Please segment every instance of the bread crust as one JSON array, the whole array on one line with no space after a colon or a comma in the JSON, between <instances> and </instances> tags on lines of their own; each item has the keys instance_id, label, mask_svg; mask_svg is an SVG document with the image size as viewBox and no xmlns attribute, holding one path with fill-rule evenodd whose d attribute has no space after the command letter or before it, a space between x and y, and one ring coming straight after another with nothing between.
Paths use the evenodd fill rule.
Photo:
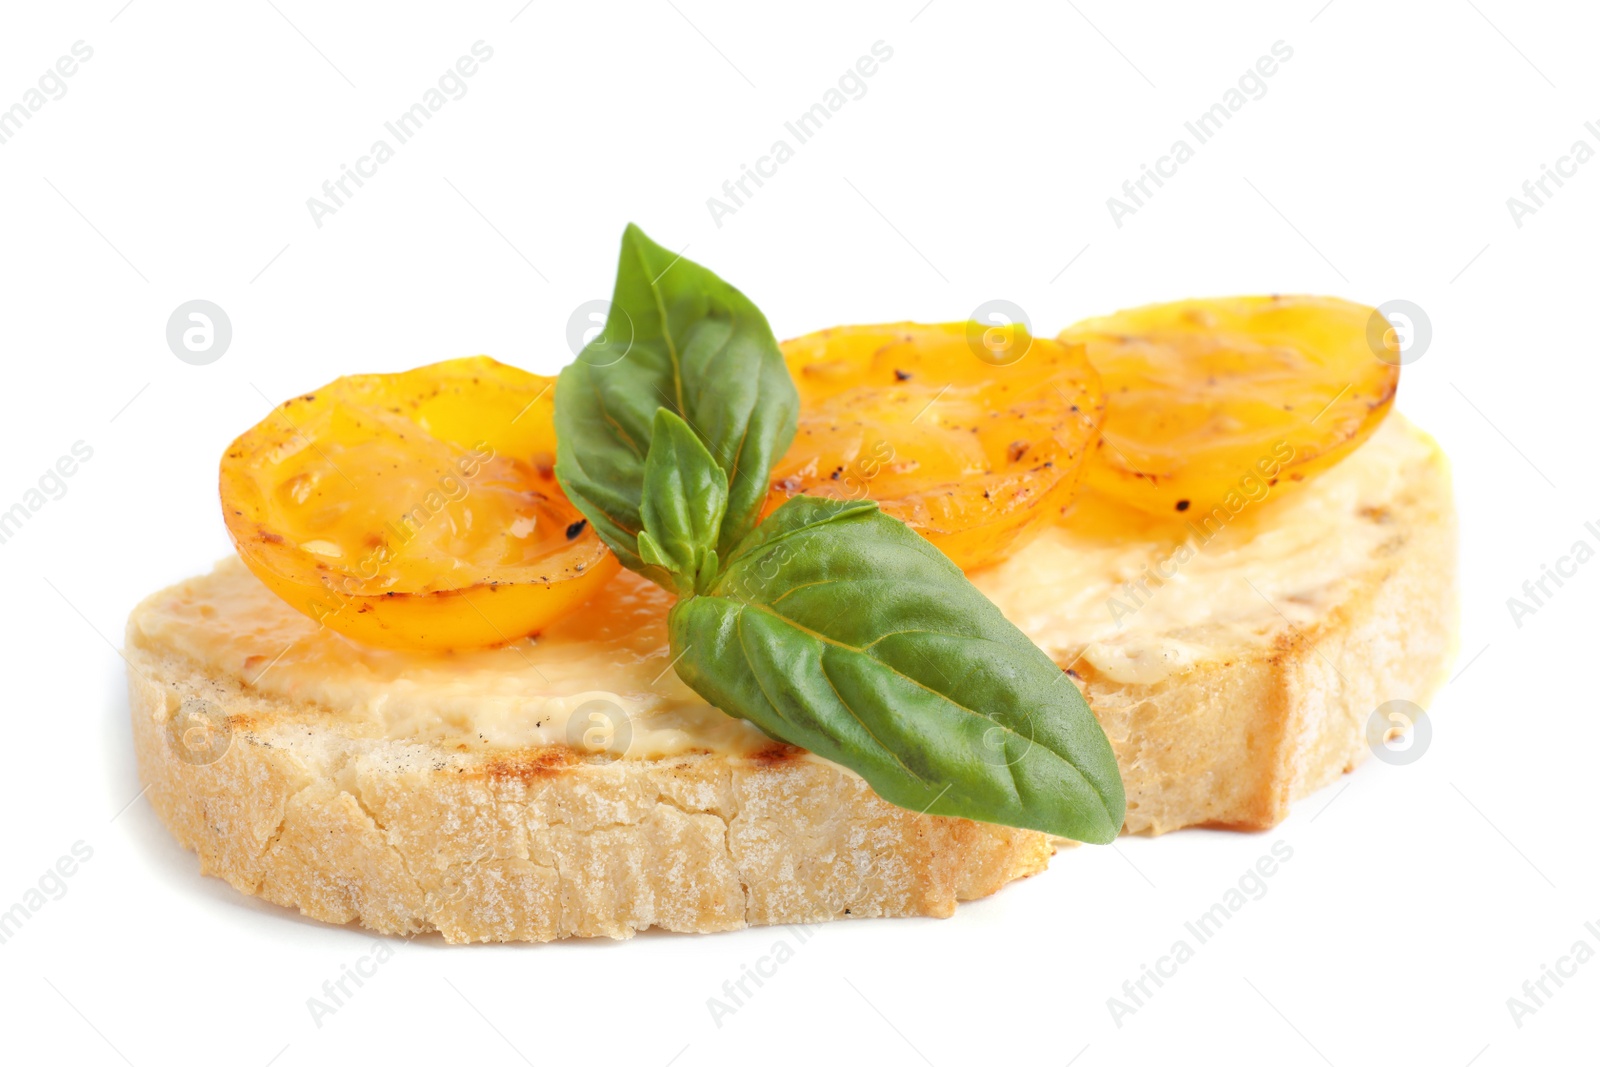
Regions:
<instances>
[{"instance_id":1,"label":"bread crust","mask_svg":"<svg viewBox=\"0 0 1600 1067\"><path fill-rule=\"evenodd\" d=\"M656 759L611 760L553 747L488 754L423 742L370 736L337 715L255 690L236 677L218 676L144 636L138 608L128 622L127 652L134 745L151 804L181 844L199 853L202 872L317 919L407 936L436 929L450 942L626 937L646 928L700 932L867 916L949 916L957 905L1044 869L1057 843L1040 833L906 811L884 802L854 773L778 743L749 757L700 752ZM1209 659L1146 685L1119 682L1079 663L1074 673L1116 751L1128 798L1125 831L1158 834L1193 824L1264 830L1286 817L1291 803L1336 779L1368 756L1365 726L1374 709L1393 698L1425 705L1454 656L1456 529L1447 462L1432 444L1409 464L1392 498L1363 507L1358 521L1378 523L1385 534L1339 600L1306 626L1286 625L1273 641ZM214 730L214 747L179 744L177 733L198 721Z\"/></svg>"},{"instance_id":2,"label":"bread crust","mask_svg":"<svg viewBox=\"0 0 1600 1067\"><path fill-rule=\"evenodd\" d=\"M1114 747L1128 797L1124 832L1157 835L1192 825L1263 831L1287 818L1291 805L1351 771L1369 756L1366 722L1380 705L1399 698L1426 707L1455 657L1459 606L1456 580L1457 528L1448 462L1441 451L1412 426L1390 416L1429 446L1405 473L1396 496L1363 508L1357 520L1377 524L1387 534L1343 598L1309 626L1286 626L1269 646L1210 661L1151 685L1117 683L1081 666L1080 684Z\"/></svg>"},{"instance_id":3,"label":"bread crust","mask_svg":"<svg viewBox=\"0 0 1600 1067\"><path fill-rule=\"evenodd\" d=\"M448 942L550 940L572 936L627 937L650 926L683 933L734 930L750 925L809 923L845 917L951 915L957 902L986 896L1007 882L1045 869L1053 844L1041 833L901 810L879 799L859 776L781 744L747 758L700 752L655 760L588 759L562 747L495 756L446 752L437 746L351 736L226 678L207 677L185 662L138 646L130 627L130 699L136 755L151 804L180 843L199 854L202 872L317 919L406 936L437 929ZM222 754L212 762L192 762L173 732L196 727L195 707L216 716Z\"/></svg>"}]
</instances>

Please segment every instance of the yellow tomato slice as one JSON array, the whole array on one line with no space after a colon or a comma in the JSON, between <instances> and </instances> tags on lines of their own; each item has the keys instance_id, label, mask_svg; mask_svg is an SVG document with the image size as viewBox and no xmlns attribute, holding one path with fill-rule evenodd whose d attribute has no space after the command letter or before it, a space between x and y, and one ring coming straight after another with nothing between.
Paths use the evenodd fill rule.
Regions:
<instances>
[{"instance_id":1,"label":"yellow tomato slice","mask_svg":"<svg viewBox=\"0 0 1600 1067\"><path fill-rule=\"evenodd\" d=\"M902 324L839 327L785 342L781 347L802 401L797 433L791 449L773 469L768 511L794 494L877 500L884 512L909 524L967 571L998 560L1025 534L1070 501L1084 456L1093 449L1102 413L1100 385L1080 348L1029 336L1016 327L986 332L974 323Z\"/></svg>"},{"instance_id":2,"label":"yellow tomato slice","mask_svg":"<svg viewBox=\"0 0 1600 1067\"><path fill-rule=\"evenodd\" d=\"M1190 300L1138 308L1082 321L1059 335L1063 342L1083 344L1105 387L1107 405L1102 446L1083 472L1087 485L1151 514L1171 516L1194 509L1203 514L1237 501L1258 500L1308 479L1341 459L1370 435L1390 409L1398 385L1398 359L1375 354L1367 336L1374 309L1334 298L1310 296L1266 296Z\"/></svg>"},{"instance_id":3,"label":"yellow tomato slice","mask_svg":"<svg viewBox=\"0 0 1600 1067\"><path fill-rule=\"evenodd\" d=\"M566 498L554 478L553 378L539 377L481 356L443 362L402 373L347 376L282 404L228 449L221 463L220 490L226 525L242 559L265 584L295 608L359 642L393 647L446 648L499 644L533 633L591 596L617 571L618 563Z\"/></svg>"}]
</instances>

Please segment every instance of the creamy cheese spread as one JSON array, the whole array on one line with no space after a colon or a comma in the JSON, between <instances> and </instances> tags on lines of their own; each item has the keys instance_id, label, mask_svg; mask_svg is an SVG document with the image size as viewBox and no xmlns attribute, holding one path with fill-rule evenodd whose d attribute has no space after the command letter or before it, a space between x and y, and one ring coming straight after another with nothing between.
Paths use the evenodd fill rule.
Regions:
<instances>
[{"instance_id":1,"label":"creamy cheese spread","mask_svg":"<svg viewBox=\"0 0 1600 1067\"><path fill-rule=\"evenodd\" d=\"M235 677L264 693L327 708L375 735L498 749L559 744L645 759L699 749L749 754L771 743L757 728L712 709L677 678L665 628L671 596L632 573L623 572L592 601L536 637L498 648L432 653L365 647L323 628L279 600L233 557L210 573L155 595L134 616L140 642L184 655L207 673ZM1419 464L1443 462L1431 440L1394 415L1370 439L1339 465L1293 492L1273 489L1233 511L1155 520L1086 494L1065 517L1004 562L974 575L973 582L1058 663L1123 684L1154 684L1227 650L1269 643L1290 626L1309 625L1342 599L1397 535L1387 511Z\"/></svg>"},{"instance_id":2,"label":"creamy cheese spread","mask_svg":"<svg viewBox=\"0 0 1600 1067\"><path fill-rule=\"evenodd\" d=\"M1062 523L1045 532L1002 564L973 576L974 583L1059 664L1077 659L1114 683L1151 684L1224 650L1270 645L1286 628L1309 626L1346 598L1349 588L1399 544L1391 509L1419 476L1419 466L1445 463L1434 441L1400 417L1391 414L1367 442L1322 475L1289 491L1259 486L1266 494L1256 501L1240 493L1237 512L1189 513L1166 524L1093 496L1082 497Z\"/></svg>"}]
</instances>

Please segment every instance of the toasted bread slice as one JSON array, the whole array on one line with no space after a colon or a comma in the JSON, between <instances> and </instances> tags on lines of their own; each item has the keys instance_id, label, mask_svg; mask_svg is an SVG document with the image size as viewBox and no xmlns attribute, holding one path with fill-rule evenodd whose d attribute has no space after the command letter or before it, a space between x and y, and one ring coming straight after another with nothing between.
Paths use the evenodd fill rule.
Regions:
<instances>
[{"instance_id":1,"label":"toasted bread slice","mask_svg":"<svg viewBox=\"0 0 1600 1067\"><path fill-rule=\"evenodd\" d=\"M130 700L137 757L154 809L209 874L316 918L400 934L437 929L450 942L631 935L636 930L712 931L855 916L941 915L1046 866L1054 843L1034 832L908 812L881 801L855 774L761 735L699 703L671 675L661 618L666 601L627 574L578 636L549 632L536 642L457 657L361 649L299 617L231 559L211 573L149 597L129 618ZM1283 819L1291 801L1331 781L1366 756L1365 724L1374 707L1394 697L1426 702L1453 650L1455 533L1447 467L1433 442L1396 416L1345 462L1295 493L1257 492L1235 511L1163 526L1086 499L1064 523L976 581L1080 682L1115 747L1128 794L1127 830L1157 833L1196 823L1261 828ZM632 738L624 758L578 752L567 742L574 706L601 691L625 717Z\"/></svg>"}]
</instances>

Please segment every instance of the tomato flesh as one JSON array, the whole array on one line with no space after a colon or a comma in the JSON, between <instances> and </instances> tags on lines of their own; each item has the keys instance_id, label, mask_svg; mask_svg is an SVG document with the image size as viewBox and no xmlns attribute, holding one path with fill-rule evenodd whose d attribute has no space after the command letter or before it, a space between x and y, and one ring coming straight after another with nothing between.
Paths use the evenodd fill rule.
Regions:
<instances>
[{"instance_id":1,"label":"tomato flesh","mask_svg":"<svg viewBox=\"0 0 1600 1067\"><path fill-rule=\"evenodd\" d=\"M1003 362L992 361L969 323L932 325L903 323L835 328L785 342L782 347L802 400L795 443L773 470L769 509L798 493L845 499L874 498L886 513L907 523L968 571L994 561L1015 548L1020 539L1071 499L1080 466L1096 440L1103 407L1097 377L1078 347L1018 333L1008 339L1010 353Z\"/></svg>"},{"instance_id":2,"label":"tomato flesh","mask_svg":"<svg viewBox=\"0 0 1600 1067\"><path fill-rule=\"evenodd\" d=\"M229 448L221 464L220 483L225 521L239 553L251 570L288 603L340 633L368 644L420 648L470 647L503 643L528 635L589 598L616 572L617 562L562 493L554 477L553 378L538 377L481 356L435 364L402 373L349 376L282 404Z\"/></svg>"},{"instance_id":3,"label":"tomato flesh","mask_svg":"<svg viewBox=\"0 0 1600 1067\"><path fill-rule=\"evenodd\" d=\"M1078 323L1061 334L1060 340L1082 345L1101 376L1107 400L1102 447L1085 468L1085 484L1155 516L1208 511L1229 500L1288 490L1331 466L1369 437L1392 407L1400 371L1393 353L1375 353L1367 336L1374 309L1326 296L1268 296L1189 300L1132 309Z\"/></svg>"}]
</instances>

